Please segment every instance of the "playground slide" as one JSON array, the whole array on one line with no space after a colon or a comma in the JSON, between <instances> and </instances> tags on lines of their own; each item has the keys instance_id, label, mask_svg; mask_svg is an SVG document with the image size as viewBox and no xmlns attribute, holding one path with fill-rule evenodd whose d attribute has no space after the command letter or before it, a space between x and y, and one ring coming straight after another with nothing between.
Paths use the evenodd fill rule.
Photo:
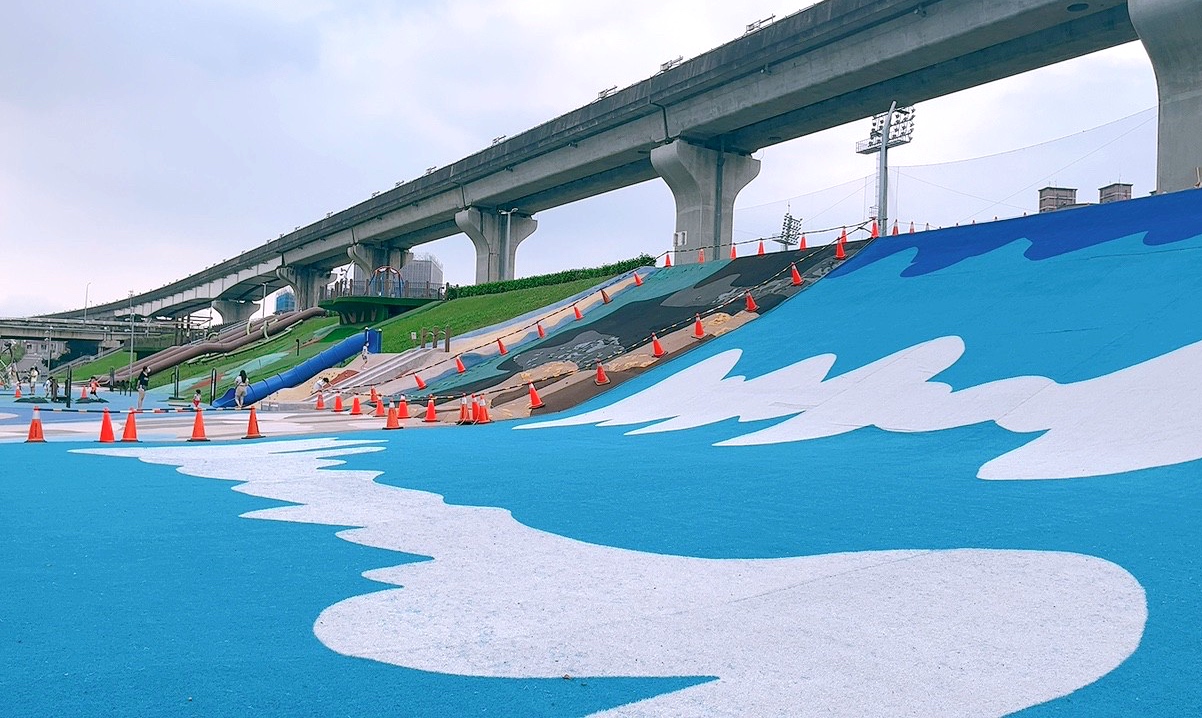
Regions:
<instances>
[{"instance_id":1,"label":"playground slide","mask_svg":"<svg viewBox=\"0 0 1202 718\"><path fill-rule=\"evenodd\" d=\"M256 325L252 324L249 333L240 328L227 337L225 332L215 341L201 342L167 349L134 363L132 370L135 374L144 366L153 367L155 374L202 355L213 353L227 353L263 339L262 320ZM324 315L326 311L317 307L267 318L268 326L266 332L268 336L276 334L306 319ZM129 369L116 372L116 378L122 379L130 378Z\"/></svg>"},{"instance_id":2,"label":"playground slide","mask_svg":"<svg viewBox=\"0 0 1202 718\"><path fill-rule=\"evenodd\" d=\"M318 374L360 353L364 343L364 334L357 334L349 337L294 367L263 380L252 383L248 389L244 402L248 404L254 403L279 390L296 386L311 379ZM365 330L369 351L377 354L381 347L381 335L379 330L370 329ZM225 394L213 402L213 407L226 408L234 405L234 391L231 387Z\"/></svg>"}]
</instances>

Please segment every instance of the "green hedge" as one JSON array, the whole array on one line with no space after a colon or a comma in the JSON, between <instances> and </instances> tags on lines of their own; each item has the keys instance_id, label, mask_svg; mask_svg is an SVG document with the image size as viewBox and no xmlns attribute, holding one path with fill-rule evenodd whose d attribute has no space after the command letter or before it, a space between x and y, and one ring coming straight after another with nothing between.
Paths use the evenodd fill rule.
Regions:
<instances>
[{"instance_id":1,"label":"green hedge","mask_svg":"<svg viewBox=\"0 0 1202 718\"><path fill-rule=\"evenodd\" d=\"M505 281L463 286L447 285L446 300L467 297L502 293L514 290L553 285L584 279L613 276L643 266L654 266L657 261L646 253L635 258L616 263L593 268L567 270L560 272Z\"/></svg>"}]
</instances>

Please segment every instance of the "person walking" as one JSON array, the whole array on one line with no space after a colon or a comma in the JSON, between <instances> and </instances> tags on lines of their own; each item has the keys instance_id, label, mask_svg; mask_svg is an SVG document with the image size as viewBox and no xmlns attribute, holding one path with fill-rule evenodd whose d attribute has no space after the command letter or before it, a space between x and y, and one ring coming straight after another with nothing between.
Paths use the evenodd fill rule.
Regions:
<instances>
[{"instance_id":1,"label":"person walking","mask_svg":"<svg viewBox=\"0 0 1202 718\"><path fill-rule=\"evenodd\" d=\"M363 363L365 365L368 363L369 349L368 345L369 344L365 343L362 348L360 355Z\"/></svg>"},{"instance_id":2,"label":"person walking","mask_svg":"<svg viewBox=\"0 0 1202 718\"><path fill-rule=\"evenodd\" d=\"M243 409L244 400L248 389L249 384L248 377L244 369L239 374L235 381L235 401L237 409Z\"/></svg>"},{"instance_id":3,"label":"person walking","mask_svg":"<svg viewBox=\"0 0 1202 718\"><path fill-rule=\"evenodd\" d=\"M59 384L56 377L51 376L49 380L49 386L51 401L56 403L58 400Z\"/></svg>"},{"instance_id":4,"label":"person walking","mask_svg":"<svg viewBox=\"0 0 1202 718\"><path fill-rule=\"evenodd\" d=\"M36 365L31 368L29 373L30 383L30 392L31 396L37 396L37 388L39 373L37 366Z\"/></svg>"},{"instance_id":5,"label":"person walking","mask_svg":"<svg viewBox=\"0 0 1202 718\"><path fill-rule=\"evenodd\" d=\"M149 381L150 373L148 367L144 366L141 370L136 382L136 387L138 394L137 410L140 411L142 410L146 392L149 386Z\"/></svg>"},{"instance_id":6,"label":"person walking","mask_svg":"<svg viewBox=\"0 0 1202 718\"><path fill-rule=\"evenodd\" d=\"M199 411L202 398L202 392L200 388L196 388L194 392L192 400L192 404L194 411Z\"/></svg>"}]
</instances>

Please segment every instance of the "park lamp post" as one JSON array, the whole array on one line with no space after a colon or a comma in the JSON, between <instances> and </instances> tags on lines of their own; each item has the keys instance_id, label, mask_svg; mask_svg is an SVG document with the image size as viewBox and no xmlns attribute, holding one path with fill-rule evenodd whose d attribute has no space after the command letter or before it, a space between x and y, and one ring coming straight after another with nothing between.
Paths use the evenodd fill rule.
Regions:
<instances>
[{"instance_id":1,"label":"park lamp post","mask_svg":"<svg viewBox=\"0 0 1202 718\"><path fill-rule=\"evenodd\" d=\"M512 214L519 211L517 207L507 210L498 209L496 213L506 215L505 242L498 258L498 281L504 281L505 274L507 269L507 257L511 240L511 232Z\"/></svg>"},{"instance_id":2,"label":"park lamp post","mask_svg":"<svg viewBox=\"0 0 1202 718\"><path fill-rule=\"evenodd\" d=\"M132 290L128 293L129 299L129 325L130 329L129 340L129 363L127 381L133 381L132 370L134 360L134 323L132 299L134 294Z\"/></svg>"},{"instance_id":3,"label":"park lamp post","mask_svg":"<svg viewBox=\"0 0 1202 718\"><path fill-rule=\"evenodd\" d=\"M912 140L915 108L912 106L899 109L895 100L887 112L874 115L869 139L857 142L856 152L865 155L879 152L878 175L878 192L876 217L880 234L884 235L887 231L885 225L888 220L888 175L887 150L892 147L908 143Z\"/></svg>"},{"instance_id":4,"label":"park lamp post","mask_svg":"<svg viewBox=\"0 0 1202 718\"><path fill-rule=\"evenodd\" d=\"M83 311L83 320L86 324L87 318L87 312L89 300L89 294L90 286L91 282L88 282L85 287L85 301Z\"/></svg>"}]
</instances>

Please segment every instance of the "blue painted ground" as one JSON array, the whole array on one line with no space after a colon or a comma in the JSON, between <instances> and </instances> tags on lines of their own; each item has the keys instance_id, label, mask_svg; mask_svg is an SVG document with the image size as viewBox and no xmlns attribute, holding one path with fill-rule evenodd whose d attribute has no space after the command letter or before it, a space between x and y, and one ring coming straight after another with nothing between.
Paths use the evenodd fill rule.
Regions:
<instances>
[{"instance_id":1,"label":"blue painted ground","mask_svg":"<svg viewBox=\"0 0 1202 718\"><path fill-rule=\"evenodd\" d=\"M758 427L727 422L682 432L625 437L623 427L514 431L508 425L389 433L387 452L350 457L351 467L384 470L381 481L444 494L451 503L504 507L527 525L583 540L640 550L712 557L770 557L881 549L978 547L1079 552L1113 561L1134 575L1147 592L1148 620L1140 648L1116 670L1067 697L1024 711L1033 716L1202 715L1202 463L1193 462L1119 475L1062 481L984 481L974 478L981 464L1032 439L988 423L938 432L899 434L869 428L826 439L758 447L713 447L713 443ZM55 446L0 445L0 587L0 696L7 696L7 715L581 715L689 684L695 680L502 680L434 675L338 656L316 642L311 624L320 610L341 599L374 589L358 573L406 558L341 542L330 528L236 518L266 503L229 491L228 485L126 460L72 455ZM948 333L964 337L966 356L939 378L958 388L1030 373L1070 382L1099 376L1201 340L1202 193L1188 192L1034 218L880 240L817 285L753 323L635 379L579 409L588 410L645 388L685 366L736 346L745 352L734 373L756 376L816 354L837 353L836 374Z\"/></svg>"}]
</instances>

